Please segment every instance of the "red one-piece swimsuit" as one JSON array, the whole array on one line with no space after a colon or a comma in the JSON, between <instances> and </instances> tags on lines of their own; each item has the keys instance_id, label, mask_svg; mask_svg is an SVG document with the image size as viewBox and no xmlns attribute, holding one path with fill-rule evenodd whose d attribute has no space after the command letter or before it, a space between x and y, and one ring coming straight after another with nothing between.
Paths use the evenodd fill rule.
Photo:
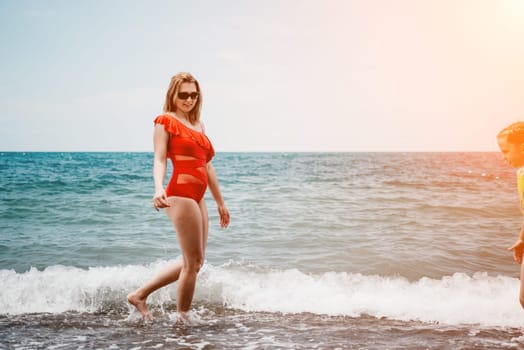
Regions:
<instances>
[{"instance_id":1,"label":"red one-piece swimsuit","mask_svg":"<svg viewBox=\"0 0 524 350\"><path fill-rule=\"evenodd\" d=\"M212 144L205 134L189 128L176 118L169 115L166 114L157 116L153 124L162 124L170 136L168 142L167 157L171 159L173 166L173 173L166 189L166 196L179 196L194 199L198 204L204 196L208 184L206 164L213 158L215 153Z\"/></svg>"}]
</instances>

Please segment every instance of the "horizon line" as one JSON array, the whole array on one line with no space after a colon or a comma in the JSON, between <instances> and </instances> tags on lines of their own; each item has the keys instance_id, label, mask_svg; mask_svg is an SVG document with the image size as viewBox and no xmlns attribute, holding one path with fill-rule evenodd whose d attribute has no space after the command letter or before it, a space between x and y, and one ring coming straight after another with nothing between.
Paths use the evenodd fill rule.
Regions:
<instances>
[{"instance_id":1,"label":"horizon line","mask_svg":"<svg viewBox=\"0 0 524 350\"><path fill-rule=\"evenodd\" d=\"M250 150L248 151L218 151L215 153L498 153L498 150L352 150L354 151L346 150L299 150L301 151L293 150ZM153 153L153 151L133 150L129 151L123 150L0 150L0 153Z\"/></svg>"}]
</instances>

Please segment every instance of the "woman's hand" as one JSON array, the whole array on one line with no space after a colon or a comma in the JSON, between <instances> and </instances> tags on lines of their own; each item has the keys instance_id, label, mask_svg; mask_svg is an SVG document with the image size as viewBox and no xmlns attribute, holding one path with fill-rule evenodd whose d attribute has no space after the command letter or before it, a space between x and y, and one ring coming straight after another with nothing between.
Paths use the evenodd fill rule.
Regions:
<instances>
[{"instance_id":1,"label":"woman's hand","mask_svg":"<svg viewBox=\"0 0 524 350\"><path fill-rule=\"evenodd\" d=\"M153 198L153 206L158 212L160 208L165 208L170 206L167 200L167 196L164 190L160 191L155 192L155 194Z\"/></svg>"},{"instance_id":2,"label":"woman's hand","mask_svg":"<svg viewBox=\"0 0 524 350\"><path fill-rule=\"evenodd\" d=\"M514 259L517 263L521 264L523 259L524 249L524 241L520 239L518 239L514 245L509 248L508 249L508 250L513 251Z\"/></svg>"},{"instance_id":3,"label":"woman's hand","mask_svg":"<svg viewBox=\"0 0 524 350\"><path fill-rule=\"evenodd\" d=\"M228 210L226 206L224 205L218 205L217 208L220 218L220 224L222 228L226 228L229 224L230 220L230 215Z\"/></svg>"}]
</instances>

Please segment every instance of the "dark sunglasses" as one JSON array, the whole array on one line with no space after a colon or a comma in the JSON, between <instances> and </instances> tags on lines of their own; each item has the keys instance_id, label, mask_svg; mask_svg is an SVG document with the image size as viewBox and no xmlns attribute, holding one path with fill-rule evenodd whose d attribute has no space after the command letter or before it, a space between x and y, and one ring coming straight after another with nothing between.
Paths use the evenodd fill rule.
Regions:
<instances>
[{"instance_id":1,"label":"dark sunglasses","mask_svg":"<svg viewBox=\"0 0 524 350\"><path fill-rule=\"evenodd\" d=\"M186 100L190 97L194 100L199 96L199 93L197 92L193 92L189 93L185 92L179 92L177 96L179 99Z\"/></svg>"}]
</instances>

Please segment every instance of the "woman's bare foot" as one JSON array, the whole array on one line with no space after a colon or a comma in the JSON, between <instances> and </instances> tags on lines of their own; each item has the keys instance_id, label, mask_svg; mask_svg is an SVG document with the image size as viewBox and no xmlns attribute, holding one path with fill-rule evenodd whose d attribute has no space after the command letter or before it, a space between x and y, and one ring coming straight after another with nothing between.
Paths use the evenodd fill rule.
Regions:
<instances>
[{"instance_id":1,"label":"woman's bare foot","mask_svg":"<svg viewBox=\"0 0 524 350\"><path fill-rule=\"evenodd\" d=\"M128 302L134 306L140 313L145 320L150 320L152 321L154 319L152 315L148 311L145 298L140 298L137 291L136 291L129 294L128 294L127 298Z\"/></svg>"},{"instance_id":2,"label":"woman's bare foot","mask_svg":"<svg viewBox=\"0 0 524 350\"><path fill-rule=\"evenodd\" d=\"M175 322L175 324L179 324L187 326L189 326L192 324L189 312L177 312L174 318Z\"/></svg>"}]
</instances>

